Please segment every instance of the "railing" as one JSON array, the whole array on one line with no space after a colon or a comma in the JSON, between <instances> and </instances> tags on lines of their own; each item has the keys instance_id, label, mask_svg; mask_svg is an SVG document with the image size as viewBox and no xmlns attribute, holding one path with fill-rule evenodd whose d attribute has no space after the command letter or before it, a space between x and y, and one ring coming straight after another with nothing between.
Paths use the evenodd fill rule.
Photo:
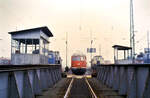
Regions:
<instances>
[{"instance_id":1,"label":"railing","mask_svg":"<svg viewBox=\"0 0 150 98\"><path fill-rule=\"evenodd\" d=\"M36 95L41 95L43 90L47 90L48 88L53 86L55 83L61 79L61 66L59 65L23 65L19 66L9 65L3 65L5 66L0 66L0 98L35 98Z\"/></svg>"},{"instance_id":2,"label":"railing","mask_svg":"<svg viewBox=\"0 0 150 98\"><path fill-rule=\"evenodd\" d=\"M132 64L124 65L126 64L119 65L115 65L111 64L113 65L102 65L97 67L97 78L101 81L106 85L111 88L117 91L120 95L124 95L128 97L126 98L150 98L150 66L149 64Z\"/></svg>"}]
</instances>

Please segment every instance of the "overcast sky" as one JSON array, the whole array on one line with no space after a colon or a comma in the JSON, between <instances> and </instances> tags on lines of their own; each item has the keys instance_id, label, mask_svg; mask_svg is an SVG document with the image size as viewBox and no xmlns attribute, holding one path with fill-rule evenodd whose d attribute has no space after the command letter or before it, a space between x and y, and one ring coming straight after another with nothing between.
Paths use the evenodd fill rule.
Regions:
<instances>
[{"instance_id":1,"label":"overcast sky","mask_svg":"<svg viewBox=\"0 0 150 98\"><path fill-rule=\"evenodd\" d=\"M70 63L70 57L75 51L79 50L85 54L89 57L90 55L86 53L86 48L90 47L90 32L92 32L92 36L94 40L93 47L97 48L97 53L93 55L99 54L99 45L101 45L101 53L104 58L108 60L113 60L113 52L112 45L116 44L125 45L129 46L129 10L130 0L0 0L0 40L0 53L0 57L10 57L10 36L8 32L12 31L32 28L42 26L47 26L52 32L55 37L50 39L51 42L50 47L51 50L59 50L61 55L63 59L63 66L65 63L65 35L68 31L69 48L68 49L69 55L68 59ZM135 40L141 42L136 44L136 52L143 51L143 48L147 47L146 40L146 33L149 28L150 31L150 9L149 4L150 6L150 0L134 0L134 13L135 29L136 33Z\"/></svg>"}]
</instances>

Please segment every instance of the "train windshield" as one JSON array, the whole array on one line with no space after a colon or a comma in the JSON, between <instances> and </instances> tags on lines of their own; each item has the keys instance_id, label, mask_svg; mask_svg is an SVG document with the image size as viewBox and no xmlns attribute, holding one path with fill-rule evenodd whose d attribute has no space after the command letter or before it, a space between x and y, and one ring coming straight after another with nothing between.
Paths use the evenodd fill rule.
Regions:
<instances>
[{"instance_id":1,"label":"train windshield","mask_svg":"<svg viewBox=\"0 0 150 98\"><path fill-rule=\"evenodd\" d=\"M52 58L53 57L51 53L49 56L49 58Z\"/></svg>"},{"instance_id":2,"label":"train windshield","mask_svg":"<svg viewBox=\"0 0 150 98\"><path fill-rule=\"evenodd\" d=\"M86 59L83 57L81 57L81 61L84 61Z\"/></svg>"},{"instance_id":3,"label":"train windshield","mask_svg":"<svg viewBox=\"0 0 150 98\"><path fill-rule=\"evenodd\" d=\"M74 57L73 56L72 61L80 61L80 57Z\"/></svg>"}]
</instances>

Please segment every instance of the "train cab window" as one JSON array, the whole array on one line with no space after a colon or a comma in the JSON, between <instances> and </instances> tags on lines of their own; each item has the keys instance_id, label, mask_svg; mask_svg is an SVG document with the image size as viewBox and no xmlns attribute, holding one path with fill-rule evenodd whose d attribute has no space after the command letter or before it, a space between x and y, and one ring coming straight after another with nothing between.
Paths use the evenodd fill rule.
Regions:
<instances>
[{"instance_id":1,"label":"train cab window","mask_svg":"<svg viewBox=\"0 0 150 98\"><path fill-rule=\"evenodd\" d=\"M52 55L50 53L49 58L52 58Z\"/></svg>"},{"instance_id":2,"label":"train cab window","mask_svg":"<svg viewBox=\"0 0 150 98\"><path fill-rule=\"evenodd\" d=\"M81 61L84 61L84 57L81 57Z\"/></svg>"},{"instance_id":3,"label":"train cab window","mask_svg":"<svg viewBox=\"0 0 150 98\"><path fill-rule=\"evenodd\" d=\"M80 61L80 57L73 57L72 60L75 61Z\"/></svg>"}]
</instances>

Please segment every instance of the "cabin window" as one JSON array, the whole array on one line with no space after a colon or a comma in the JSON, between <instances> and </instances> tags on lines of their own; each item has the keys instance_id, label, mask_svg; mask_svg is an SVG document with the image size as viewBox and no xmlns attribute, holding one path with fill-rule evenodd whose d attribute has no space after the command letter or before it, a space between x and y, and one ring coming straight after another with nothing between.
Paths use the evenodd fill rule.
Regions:
<instances>
[{"instance_id":1,"label":"cabin window","mask_svg":"<svg viewBox=\"0 0 150 98\"><path fill-rule=\"evenodd\" d=\"M48 43L45 39L41 38L40 43L40 53L47 56L48 54Z\"/></svg>"},{"instance_id":2,"label":"cabin window","mask_svg":"<svg viewBox=\"0 0 150 98\"><path fill-rule=\"evenodd\" d=\"M39 48L40 50L39 46L40 48L39 43L39 39L12 39L12 45L11 43L12 47L11 45L12 49L12 53L15 54L39 54Z\"/></svg>"},{"instance_id":3,"label":"cabin window","mask_svg":"<svg viewBox=\"0 0 150 98\"><path fill-rule=\"evenodd\" d=\"M80 61L80 57L74 57L73 56L72 61Z\"/></svg>"}]
</instances>

